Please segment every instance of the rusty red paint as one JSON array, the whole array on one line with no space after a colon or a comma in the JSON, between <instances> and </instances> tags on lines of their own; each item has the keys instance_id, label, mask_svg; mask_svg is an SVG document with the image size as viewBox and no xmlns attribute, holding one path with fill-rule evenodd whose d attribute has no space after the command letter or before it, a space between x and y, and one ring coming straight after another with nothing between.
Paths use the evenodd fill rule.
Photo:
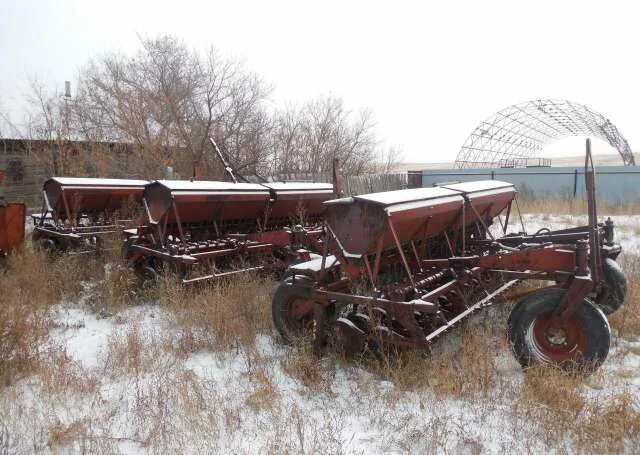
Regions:
<instances>
[{"instance_id":1,"label":"rusty red paint","mask_svg":"<svg viewBox=\"0 0 640 455\"><path fill-rule=\"evenodd\" d=\"M615 257L621 249L610 241L606 246L595 240L607 229L609 240L613 226L598 225L594 215L587 226L527 235L522 233L506 234L516 191L512 184L496 181L483 181L365 195L328 201L326 207L327 250L318 271L315 260L292 267L292 273L306 275L315 280L311 297L314 307L316 349L323 349L331 326L341 342L348 343L347 353L369 342L393 344L399 346L425 347L470 315L494 302L519 281L534 279L545 281L555 280L568 290L558 310L539 319L533 332L541 347L555 363L578 359L586 346L586 332L575 316L575 308L591 293L598 289L598 281L588 273L601 262L598 258L601 247L608 257ZM549 331L560 328L568 334L561 345L550 345ZM489 231L490 226L500 214L506 217L500 224L503 237L497 239ZM595 197L591 191L590 205Z\"/></svg>"},{"instance_id":2,"label":"rusty red paint","mask_svg":"<svg viewBox=\"0 0 640 455\"><path fill-rule=\"evenodd\" d=\"M105 238L120 234L123 228L115 218L118 213L138 206L141 202L144 185L149 182L142 180L53 177L43 183L43 207L41 212L33 215L34 227L33 239L43 243L48 248L100 249Z\"/></svg>"},{"instance_id":3,"label":"rusty red paint","mask_svg":"<svg viewBox=\"0 0 640 455\"><path fill-rule=\"evenodd\" d=\"M82 216L108 216L119 210L130 200L137 205L141 201L144 186L149 182L142 180L107 179L75 178L55 177L44 182L43 190L53 217L61 221L75 221Z\"/></svg>"},{"instance_id":4,"label":"rusty red paint","mask_svg":"<svg viewBox=\"0 0 640 455\"><path fill-rule=\"evenodd\" d=\"M14 203L10 203L3 206L0 205L0 254L8 253L20 247L24 240L25 230L25 226L26 208L24 204Z\"/></svg>"},{"instance_id":5,"label":"rusty red paint","mask_svg":"<svg viewBox=\"0 0 640 455\"><path fill-rule=\"evenodd\" d=\"M531 340L536 350L546 358L546 360L557 364L561 364L565 362L577 362L586 351L588 343L586 331L584 326L580 320L574 317L560 322L551 311L550 313L539 316L533 323Z\"/></svg>"},{"instance_id":6,"label":"rusty red paint","mask_svg":"<svg viewBox=\"0 0 640 455\"><path fill-rule=\"evenodd\" d=\"M551 272L562 271L573 272L576 267L576 262L575 251L560 249L556 247L547 247L545 248L533 249L518 251L511 251L493 255L483 256L479 258L480 265L484 270L495 269L503 269L519 271L528 270L534 270L544 272Z\"/></svg>"},{"instance_id":7,"label":"rusty red paint","mask_svg":"<svg viewBox=\"0 0 640 455\"><path fill-rule=\"evenodd\" d=\"M323 244L320 238L323 233L321 224L324 207L323 203L335 196L331 184L299 182L246 183L203 181L155 181L145 186L143 198L147 222L139 227L137 234L130 236L127 245L127 259L136 269L147 265L156 268L165 262L182 276L185 283L223 276L228 272L210 271L234 268L234 273L244 270L255 270L255 264L260 263L262 268L281 268L296 260L299 247L320 252ZM245 269L239 269L231 262L236 258L247 265ZM190 278L199 269L199 277Z\"/></svg>"}]
</instances>

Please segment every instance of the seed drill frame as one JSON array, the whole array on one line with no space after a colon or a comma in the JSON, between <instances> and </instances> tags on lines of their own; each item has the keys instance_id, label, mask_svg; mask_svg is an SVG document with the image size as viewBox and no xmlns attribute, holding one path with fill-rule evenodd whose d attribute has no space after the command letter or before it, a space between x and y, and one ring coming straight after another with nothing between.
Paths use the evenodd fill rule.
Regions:
<instances>
[{"instance_id":1,"label":"seed drill frame","mask_svg":"<svg viewBox=\"0 0 640 455\"><path fill-rule=\"evenodd\" d=\"M532 235L521 232L507 235L510 219L517 205L516 190L512 184L493 180L372 194L327 201L326 223L327 241L322 258L294 265L276 292L273 302L274 323L286 341L291 341L304 334L312 334L317 352L323 350L329 338L336 340L349 353L361 352L366 346L394 345L400 347L428 348L435 340L477 311L491 305L522 280L538 280L551 285L524 297L514 309L509 321L509 335L518 359L524 367L539 362L567 365L598 366L607 355L610 338L608 323L600 308L614 310L623 303L626 283L615 261L622 248L614 242L614 228L611 219L598 225L595 198L595 175L588 141L585 174L588 202L588 225L559 231L541 230ZM500 235L493 224L496 219L501 224Z\"/></svg>"}]
</instances>

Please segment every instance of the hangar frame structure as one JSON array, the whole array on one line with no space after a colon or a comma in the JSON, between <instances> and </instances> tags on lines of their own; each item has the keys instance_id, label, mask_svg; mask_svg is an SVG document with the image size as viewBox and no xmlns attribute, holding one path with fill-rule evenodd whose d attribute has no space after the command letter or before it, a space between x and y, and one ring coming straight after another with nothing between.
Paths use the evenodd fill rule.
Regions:
<instances>
[{"instance_id":1,"label":"hangar frame structure","mask_svg":"<svg viewBox=\"0 0 640 455\"><path fill-rule=\"evenodd\" d=\"M617 150L621 157L624 165L635 165L635 158L627 141L618 129L608 118L585 105L565 100L544 99L530 101L510 106L496 113L478 125L466 140L458 154L454 166L456 168L524 167L533 159L538 157L538 152L545 146L557 140L573 136L587 136L601 139Z\"/></svg>"}]
</instances>

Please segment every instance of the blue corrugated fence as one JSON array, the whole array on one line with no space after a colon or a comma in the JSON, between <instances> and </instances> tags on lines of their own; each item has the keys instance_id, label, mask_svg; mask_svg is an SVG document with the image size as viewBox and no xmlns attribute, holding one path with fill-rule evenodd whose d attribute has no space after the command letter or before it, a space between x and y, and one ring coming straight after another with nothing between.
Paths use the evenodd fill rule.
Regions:
<instances>
[{"instance_id":1,"label":"blue corrugated fence","mask_svg":"<svg viewBox=\"0 0 640 455\"><path fill-rule=\"evenodd\" d=\"M515 184L523 197L545 197L584 198L585 193L584 168L574 167L561 167L535 168L460 169L422 170L422 186L426 187L445 182L493 179L507 181ZM597 197L610 203L636 202L640 201L640 167L622 166L601 166L596 169L596 175Z\"/></svg>"}]
</instances>

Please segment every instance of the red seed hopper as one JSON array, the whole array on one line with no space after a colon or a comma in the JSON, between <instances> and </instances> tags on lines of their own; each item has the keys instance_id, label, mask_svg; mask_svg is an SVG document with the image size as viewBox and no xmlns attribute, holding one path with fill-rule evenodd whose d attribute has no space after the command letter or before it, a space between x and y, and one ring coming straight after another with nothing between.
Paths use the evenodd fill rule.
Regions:
<instances>
[{"instance_id":1,"label":"red seed hopper","mask_svg":"<svg viewBox=\"0 0 640 455\"><path fill-rule=\"evenodd\" d=\"M100 246L106 236L116 234L122 230L124 220L115 219L125 213L135 211L141 202L144 186L149 182L142 180L54 177L44 182L43 189L43 207L41 212L33 215L34 229L34 238L49 249L84 248L93 249Z\"/></svg>"},{"instance_id":2,"label":"red seed hopper","mask_svg":"<svg viewBox=\"0 0 640 455\"><path fill-rule=\"evenodd\" d=\"M329 184L300 182L255 183L233 183L210 181L156 181L145 186L143 198L147 222L134 233L130 231L125 250L127 259L142 278L154 278L162 267L167 266L182 277L184 282L194 282L267 267L282 267L296 257L296 251L302 248L317 250L321 231L318 227L324 210L323 202L334 197L333 186Z\"/></svg>"},{"instance_id":3,"label":"red seed hopper","mask_svg":"<svg viewBox=\"0 0 640 455\"><path fill-rule=\"evenodd\" d=\"M152 225L163 224L177 230L183 225L209 224L220 227L235 220L257 220L261 217L270 198L268 189L259 184L241 183L232 183L213 181L180 181L163 180L150 183L144 189L143 203L147 211L147 217Z\"/></svg>"},{"instance_id":4,"label":"red seed hopper","mask_svg":"<svg viewBox=\"0 0 640 455\"><path fill-rule=\"evenodd\" d=\"M328 229L342 254L348 257L371 254L395 245L398 240L425 243L426 240L443 234L447 243L456 242L458 231L478 223L476 214L488 222L508 207L517 192L512 184L493 180L450 185L443 187L421 188L371 194L328 201L326 217Z\"/></svg>"}]
</instances>

